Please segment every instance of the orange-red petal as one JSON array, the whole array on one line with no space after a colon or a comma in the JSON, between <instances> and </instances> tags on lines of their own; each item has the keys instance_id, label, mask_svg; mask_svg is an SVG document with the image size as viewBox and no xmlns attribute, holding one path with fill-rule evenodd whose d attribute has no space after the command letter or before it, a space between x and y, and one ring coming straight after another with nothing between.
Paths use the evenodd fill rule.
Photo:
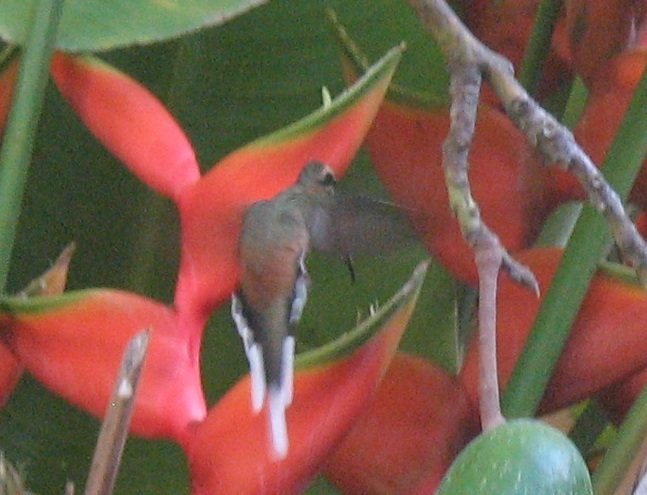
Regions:
<instances>
[{"instance_id":1,"label":"orange-red petal","mask_svg":"<svg viewBox=\"0 0 647 495\"><path fill-rule=\"evenodd\" d=\"M398 494L433 493L453 459L478 431L478 423L461 383L442 369L419 357L402 354L397 354L369 407L327 463L325 473L345 494L372 495L391 493Z\"/></svg>"},{"instance_id":2,"label":"orange-red petal","mask_svg":"<svg viewBox=\"0 0 647 495\"><path fill-rule=\"evenodd\" d=\"M197 183L185 191L179 204L182 227L182 249L181 264L175 303L181 313L205 314L231 294L237 282L237 240L245 209L254 202L272 197L295 182L299 173L308 161L317 160L326 163L339 175L343 174L360 146L381 102L400 57L401 49L393 49L351 88L331 103L298 122L271 135L260 139L228 155Z\"/></svg>"},{"instance_id":3,"label":"orange-red petal","mask_svg":"<svg viewBox=\"0 0 647 495\"><path fill-rule=\"evenodd\" d=\"M610 420L617 425L621 424L634 402L647 385L647 368L646 368L629 377L611 385L600 392L597 396L598 401L604 409Z\"/></svg>"},{"instance_id":4,"label":"orange-red petal","mask_svg":"<svg viewBox=\"0 0 647 495\"><path fill-rule=\"evenodd\" d=\"M59 90L93 134L143 182L161 194L176 199L183 188L199 179L200 174L194 151L187 137L168 111L154 95L133 79L95 58L70 56L59 52L52 59L52 75Z\"/></svg>"},{"instance_id":5,"label":"orange-red petal","mask_svg":"<svg viewBox=\"0 0 647 495\"><path fill-rule=\"evenodd\" d=\"M295 377L294 401L287 411L287 419L290 447L287 457L281 461L274 459L268 436L268 422L264 411L257 415L253 414L250 399L250 382L248 376L227 393L209 413L205 421L195 426L193 435L185 444L191 475L192 495L237 494L241 495L282 494L301 493L360 415L377 387L393 356L412 311L416 293L423 279L419 271L416 279L400 292L400 302L385 314L372 317L378 333L347 356L306 368L298 367Z\"/></svg>"},{"instance_id":6,"label":"orange-red petal","mask_svg":"<svg viewBox=\"0 0 647 495\"><path fill-rule=\"evenodd\" d=\"M7 66L4 69L0 75L0 136L4 130L12 101L13 93L18 71L18 57Z\"/></svg>"},{"instance_id":7,"label":"orange-red petal","mask_svg":"<svg viewBox=\"0 0 647 495\"><path fill-rule=\"evenodd\" d=\"M647 64L647 48L624 51L601 67L592 83L585 110L574 131L575 138L597 166L601 166L605 158L607 151L619 128L632 96ZM562 170L553 168L550 188L563 200L581 200L585 197L582 188L573 176ZM644 162L630 195L630 200L643 208L647 207L647 169Z\"/></svg>"},{"instance_id":8,"label":"orange-red petal","mask_svg":"<svg viewBox=\"0 0 647 495\"><path fill-rule=\"evenodd\" d=\"M368 150L380 178L396 203L420 213L415 220L428 248L457 278L474 285L477 279L472 250L462 236L457 223L450 210L441 161L442 144L448 134L449 118L448 109L421 110L387 101L383 104L367 137ZM508 249L516 250L529 244L551 206L544 196L543 185L547 176L545 170L533 161L531 151L520 133L500 111L487 105L480 105L475 134L470 153L470 180L474 197L478 201L484 221L494 230Z\"/></svg>"},{"instance_id":9,"label":"orange-red petal","mask_svg":"<svg viewBox=\"0 0 647 495\"><path fill-rule=\"evenodd\" d=\"M24 367L17 359L7 346L0 344L0 407L4 406L4 405L13 391L16 385L22 376ZM4 330L0 327L0 333Z\"/></svg>"},{"instance_id":10,"label":"orange-red petal","mask_svg":"<svg viewBox=\"0 0 647 495\"><path fill-rule=\"evenodd\" d=\"M592 80L596 78L598 70L603 70L613 56L632 46L635 41L636 33L644 22L647 11L647 7L642 0L569 0L565 5L566 16L565 22L574 68L577 74L590 84Z\"/></svg>"},{"instance_id":11,"label":"orange-red petal","mask_svg":"<svg viewBox=\"0 0 647 495\"><path fill-rule=\"evenodd\" d=\"M586 398L615 382L644 368L647 364L647 340L644 335L647 324L647 296L641 287L598 273L594 278L544 396L541 409L547 412ZM539 309L541 300L504 277L501 282L498 303L497 351L501 386L505 387L523 347L535 317ZM529 266L537 278L542 291L546 291L561 259L562 250L554 248L546 249L534 249L517 254L518 259ZM468 352L465 363L460 375L473 403L477 402L478 358L477 346L473 343Z\"/></svg>"},{"instance_id":12,"label":"orange-red petal","mask_svg":"<svg viewBox=\"0 0 647 495\"><path fill-rule=\"evenodd\" d=\"M131 429L136 434L153 438L170 438L181 441L189 423L203 419L206 411L200 380L198 357L190 353L188 344L177 337L177 316L171 308L131 293L98 289L66 294L60 297L34 298L26 300L7 299L0 303L0 325L10 348L31 374L52 391L95 416L102 417L107 407L126 344L133 335L146 328L152 329L152 336L134 411Z\"/></svg>"}]
</instances>

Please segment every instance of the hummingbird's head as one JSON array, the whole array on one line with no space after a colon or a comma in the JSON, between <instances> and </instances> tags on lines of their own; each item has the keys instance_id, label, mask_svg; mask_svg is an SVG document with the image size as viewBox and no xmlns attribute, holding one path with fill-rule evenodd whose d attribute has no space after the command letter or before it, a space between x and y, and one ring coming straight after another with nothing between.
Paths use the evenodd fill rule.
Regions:
<instances>
[{"instance_id":1,"label":"hummingbird's head","mask_svg":"<svg viewBox=\"0 0 647 495\"><path fill-rule=\"evenodd\" d=\"M337 181L332 170L326 165L322 163L314 161L311 161L306 164L299 176L297 183L302 186L308 189L316 189L324 191L329 194L333 193L334 187Z\"/></svg>"}]
</instances>

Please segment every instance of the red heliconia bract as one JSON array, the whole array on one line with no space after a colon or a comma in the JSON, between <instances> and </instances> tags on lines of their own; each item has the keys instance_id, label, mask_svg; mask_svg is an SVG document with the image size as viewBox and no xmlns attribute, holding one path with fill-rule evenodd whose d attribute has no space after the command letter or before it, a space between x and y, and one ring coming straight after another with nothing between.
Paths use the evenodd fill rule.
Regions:
<instances>
[{"instance_id":1,"label":"red heliconia bract","mask_svg":"<svg viewBox=\"0 0 647 495\"><path fill-rule=\"evenodd\" d=\"M637 39L637 33L643 28L645 17L647 13L647 4L642 0L569 0L564 2L565 12L565 29L567 37L569 54L572 61L574 72L581 77L588 84L599 78L598 71L603 71L611 59L619 53L634 46Z\"/></svg>"},{"instance_id":2,"label":"red heliconia bract","mask_svg":"<svg viewBox=\"0 0 647 495\"><path fill-rule=\"evenodd\" d=\"M8 348L0 343L0 407L4 404L13 390L16 384L22 375L22 366ZM17 59L4 69L0 75L0 129L4 130L9 112L18 69Z\"/></svg>"},{"instance_id":3,"label":"red heliconia bract","mask_svg":"<svg viewBox=\"0 0 647 495\"><path fill-rule=\"evenodd\" d=\"M229 297L237 282L237 240L245 209L254 202L271 197L293 184L304 165L312 159L327 163L340 177L345 171L362 142L382 100L401 54L401 47L392 50L373 66L360 81L332 103L293 125L232 152L200 179L194 152L185 135L159 101L144 88L124 74L92 58L79 58L57 53L52 66L53 76L61 92L95 136L147 185L174 200L179 209L181 225L181 257L175 303L181 318L204 322L215 307Z\"/></svg>"},{"instance_id":4,"label":"red heliconia bract","mask_svg":"<svg viewBox=\"0 0 647 495\"><path fill-rule=\"evenodd\" d=\"M620 53L600 68L591 84L590 92L584 112L574 130L575 138L596 165L601 166L608 150L620 126L633 94L647 64L647 48L638 48ZM584 200L584 193L578 182L569 174L563 170L553 169L550 188L554 195L562 200ZM642 208L647 208L647 168L644 162L630 194L630 200Z\"/></svg>"},{"instance_id":5,"label":"red heliconia bract","mask_svg":"<svg viewBox=\"0 0 647 495\"><path fill-rule=\"evenodd\" d=\"M189 424L203 419L207 412L201 385L198 356L193 353L178 326L178 316L172 308L134 294L113 290L92 289L66 294L58 298L34 298L24 301L8 302L1 306L0 323L9 347L34 377L60 396L98 417L105 413L126 344L139 331L151 328L151 339L131 424L133 433L150 438L167 438L181 441Z\"/></svg>"},{"instance_id":6,"label":"red heliconia bract","mask_svg":"<svg viewBox=\"0 0 647 495\"><path fill-rule=\"evenodd\" d=\"M62 252L50 268L41 275L31 281L18 293L17 297L22 298L41 296L55 296L63 293L66 286L70 262L76 247L74 243L70 243ZM5 344L9 338L5 333L0 333L0 364L0 408L4 405L20 379L24 370L24 366ZM4 328L0 325L0 332L4 332Z\"/></svg>"},{"instance_id":7,"label":"red heliconia bract","mask_svg":"<svg viewBox=\"0 0 647 495\"><path fill-rule=\"evenodd\" d=\"M287 413L291 445L288 457L280 463L268 458L267 425L262 415L253 417L249 396L249 383L246 377L207 413L200 379L199 358L203 327L212 310L229 297L237 283L237 240L244 211L251 203L271 197L293 184L304 165L311 160L325 161L339 176L343 174L360 145L380 105L401 54L401 47L389 52L345 93L299 122L232 153L202 178L190 142L166 109L150 92L126 75L93 58L56 53L52 65L53 78L65 98L98 139L148 186L176 202L181 220L181 263L173 308L131 293L104 289L71 292L60 297L0 300L0 328L11 351L39 381L63 398L98 417L104 415L125 345L135 333L150 327L152 335L132 420L132 432L149 438L172 438L186 450L191 470L193 494L233 493L298 492L318 470L323 461L351 426L377 386L393 354L412 308L414 296L396 311L383 330L346 357L336 357L298 370L295 376L295 398ZM422 280L418 275L416 293Z\"/></svg>"},{"instance_id":8,"label":"red heliconia bract","mask_svg":"<svg viewBox=\"0 0 647 495\"><path fill-rule=\"evenodd\" d=\"M448 109L420 110L386 101L382 106L367 137L367 147L378 174L394 201L414 212L414 223L428 249L459 279L474 285L477 280L473 251L463 238L458 225L450 209L441 160L442 144L449 130ZM479 205L483 219L500 237L507 249L516 250L528 246L534 238L552 206L544 191L548 171L535 163L531 150L519 132L499 110L484 104L479 107L474 139L470 152L470 180L474 197Z\"/></svg>"},{"instance_id":9,"label":"red heliconia bract","mask_svg":"<svg viewBox=\"0 0 647 495\"><path fill-rule=\"evenodd\" d=\"M159 193L176 200L183 189L200 178L200 173L193 148L185 134L161 102L143 86L123 73L94 57L77 57L58 52L52 58L51 73L58 89L93 134L144 183Z\"/></svg>"},{"instance_id":10,"label":"red heliconia bract","mask_svg":"<svg viewBox=\"0 0 647 495\"><path fill-rule=\"evenodd\" d=\"M0 408L3 407L13 391L18 382L22 376L24 367L8 347L1 343L0 348Z\"/></svg>"},{"instance_id":11,"label":"red heliconia bract","mask_svg":"<svg viewBox=\"0 0 647 495\"><path fill-rule=\"evenodd\" d=\"M549 412L591 396L606 387L643 369L647 364L647 295L639 285L626 282L598 271L594 277L546 391L540 408L542 412ZM498 316L497 343L498 369L502 390L506 385L520 355L540 306L542 300L503 276L500 285L497 308ZM542 248L516 253L517 258L528 266L536 276L543 294L547 290L561 258L562 250L555 248ZM477 404L478 356L477 346L474 342L470 347L460 376L473 403Z\"/></svg>"},{"instance_id":12,"label":"red heliconia bract","mask_svg":"<svg viewBox=\"0 0 647 495\"><path fill-rule=\"evenodd\" d=\"M422 358L401 353L396 355L367 410L326 464L325 475L347 495L410 494L426 494L434 492L447 469L460 451L478 431L478 421L460 381L439 367Z\"/></svg>"},{"instance_id":13,"label":"red heliconia bract","mask_svg":"<svg viewBox=\"0 0 647 495\"><path fill-rule=\"evenodd\" d=\"M541 2L536 0L457 0L458 6L463 9L464 19L467 25L477 38L489 48L498 52L510 60L514 67L516 72L519 72L527 46L532 34L538 8ZM554 46L549 49L543 62L543 68L541 80L535 97L542 98L551 94L567 82L572 75L567 58ZM484 85L482 89L486 101L495 105L500 102L488 86ZM564 29L556 29L553 38L558 36Z\"/></svg>"},{"instance_id":14,"label":"red heliconia bract","mask_svg":"<svg viewBox=\"0 0 647 495\"><path fill-rule=\"evenodd\" d=\"M620 425L624 419L637 398L644 391L647 384L647 368L646 368L631 376L609 386L596 395L597 400L604 410L609 419L616 425Z\"/></svg>"},{"instance_id":15,"label":"red heliconia bract","mask_svg":"<svg viewBox=\"0 0 647 495\"><path fill-rule=\"evenodd\" d=\"M328 164L338 176L342 176L359 147L379 107L398 59L392 56L390 62L380 66L382 76L354 105L343 109L327 121L325 126L318 123L302 130L299 134L291 133L275 138L258 140L228 155L197 183L185 191L178 204L182 228L182 256L175 301L178 307L193 313L208 314L234 290L238 275L238 265L236 261L237 241L245 209L258 200L271 198L294 183L306 162L316 160Z\"/></svg>"},{"instance_id":16,"label":"red heliconia bract","mask_svg":"<svg viewBox=\"0 0 647 495\"><path fill-rule=\"evenodd\" d=\"M251 409L248 378L240 382L226 394L212 410L204 421L195 425L194 434L184 445L187 454L192 483L192 495L227 495L233 493L241 495L300 494L364 410L390 363L411 314L424 272L417 271L418 275L398 293L403 298L387 317L375 323L377 331L370 339L344 357L337 357L332 361L297 369L295 376L294 400L287 412L288 432L291 447L286 458L280 461L273 456L268 433L266 411L255 415Z\"/></svg>"},{"instance_id":17,"label":"red heliconia bract","mask_svg":"<svg viewBox=\"0 0 647 495\"><path fill-rule=\"evenodd\" d=\"M18 71L18 60L17 58L4 68L0 74L0 130L4 130L8 116L12 100L15 83Z\"/></svg>"}]
</instances>

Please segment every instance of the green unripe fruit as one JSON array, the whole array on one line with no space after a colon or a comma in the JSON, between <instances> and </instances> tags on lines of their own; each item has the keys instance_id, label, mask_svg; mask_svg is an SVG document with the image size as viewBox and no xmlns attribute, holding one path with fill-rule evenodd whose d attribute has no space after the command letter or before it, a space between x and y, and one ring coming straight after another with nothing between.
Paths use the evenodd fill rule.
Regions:
<instances>
[{"instance_id":1,"label":"green unripe fruit","mask_svg":"<svg viewBox=\"0 0 647 495\"><path fill-rule=\"evenodd\" d=\"M456 459L446 474L436 495L593 495L590 477L587 467L578 450L567 437L558 430L538 420L526 419L516 419L508 422L480 435L470 443Z\"/></svg>"}]
</instances>

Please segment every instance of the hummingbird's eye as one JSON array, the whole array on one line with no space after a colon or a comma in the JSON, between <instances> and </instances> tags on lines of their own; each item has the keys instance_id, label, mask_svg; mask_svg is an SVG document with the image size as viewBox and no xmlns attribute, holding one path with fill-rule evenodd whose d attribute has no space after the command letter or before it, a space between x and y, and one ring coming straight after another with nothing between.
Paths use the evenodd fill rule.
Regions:
<instances>
[{"instance_id":1,"label":"hummingbird's eye","mask_svg":"<svg viewBox=\"0 0 647 495\"><path fill-rule=\"evenodd\" d=\"M325 186L334 186L337 182L334 176L330 171L326 171L323 176L320 180L319 183Z\"/></svg>"}]
</instances>

